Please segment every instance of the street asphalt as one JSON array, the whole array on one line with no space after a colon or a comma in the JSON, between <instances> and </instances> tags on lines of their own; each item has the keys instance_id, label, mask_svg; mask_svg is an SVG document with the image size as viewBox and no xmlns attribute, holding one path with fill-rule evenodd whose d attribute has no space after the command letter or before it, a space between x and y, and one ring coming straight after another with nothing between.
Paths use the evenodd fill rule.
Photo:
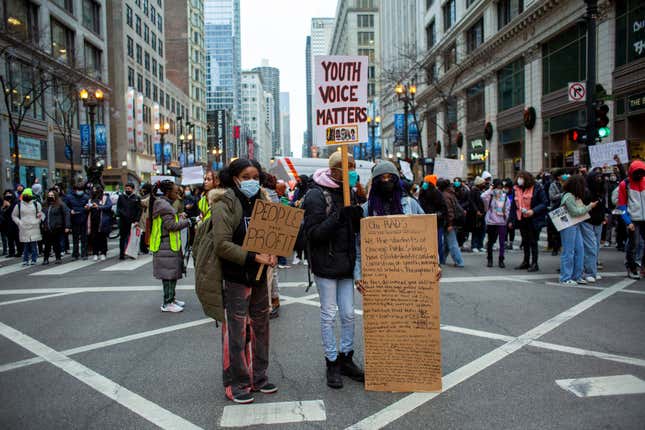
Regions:
<instances>
[{"instance_id":1,"label":"street asphalt","mask_svg":"<svg viewBox=\"0 0 645 430\"><path fill-rule=\"evenodd\" d=\"M389 393L365 391L362 384L346 379L342 391L326 387L316 286L305 292L306 268L300 265L280 270L282 304L279 318L271 321L269 378L281 389L274 395L257 394L253 405L235 406L225 398L222 387L221 329L205 317L193 291L193 270L179 282L177 296L188 303L181 314L161 313L162 285L152 277L152 264L148 261L135 268L118 261L112 242L108 260L74 269L68 256L60 266L35 266L16 271L18 260L0 260L0 429L78 429L219 428L241 422L240 418L259 420L249 428L307 429L427 429L645 429L645 300L645 281L628 281L625 276L623 254L610 247L601 249L604 279L586 286L564 287L557 285L559 258L541 251L539 273L514 270L521 260L520 251L507 252L506 269L486 268L484 254L464 253L466 268L444 267L441 294L443 393ZM633 375L636 385L610 383L604 395L592 396L595 384L587 384L581 397L561 387L562 380ZM356 316L356 360L363 362L362 317ZM321 419L309 409L313 401L324 411ZM356 308L361 309L360 295L356 292ZM263 413L263 405L274 412Z\"/></svg>"}]
</instances>

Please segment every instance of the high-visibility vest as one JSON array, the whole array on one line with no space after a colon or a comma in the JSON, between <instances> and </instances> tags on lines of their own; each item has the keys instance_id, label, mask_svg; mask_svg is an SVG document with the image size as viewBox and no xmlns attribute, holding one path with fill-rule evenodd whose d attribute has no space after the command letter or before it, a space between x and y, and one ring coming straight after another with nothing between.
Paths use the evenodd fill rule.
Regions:
<instances>
[{"instance_id":1,"label":"high-visibility vest","mask_svg":"<svg viewBox=\"0 0 645 430\"><path fill-rule=\"evenodd\" d=\"M211 214L211 210L206 196L202 196L204 197L201 197L198 203L198 208L200 211L202 215L202 219L204 220L208 220L210 218Z\"/></svg>"},{"instance_id":2,"label":"high-visibility vest","mask_svg":"<svg viewBox=\"0 0 645 430\"><path fill-rule=\"evenodd\" d=\"M158 216L153 219L152 227L150 235L150 243L149 247L150 251L154 253L158 251L160 247L161 240L162 226L162 220L160 216ZM172 251L177 252L181 249L181 239L179 231L169 232L170 247ZM178 217L179 216L175 215L175 221L178 222Z\"/></svg>"}]
</instances>

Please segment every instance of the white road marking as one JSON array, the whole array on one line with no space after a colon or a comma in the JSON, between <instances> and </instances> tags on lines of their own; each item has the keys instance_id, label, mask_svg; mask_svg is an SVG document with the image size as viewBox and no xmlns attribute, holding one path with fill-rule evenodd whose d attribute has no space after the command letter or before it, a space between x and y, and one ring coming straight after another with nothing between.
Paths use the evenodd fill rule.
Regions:
<instances>
[{"instance_id":1,"label":"white road marking","mask_svg":"<svg viewBox=\"0 0 645 430\"><path fill-rule=\"evenodd\" d=\"M154 424L164 429L201 429L192 423L131 391L85 366L80 363L15 329L0 322L0 334L10 340L33 353L104 395L132 411Z\"/></svg>"},{"instance_id":2,"label":"white road marking","mask_svg":"<svg viewBox=\"0 0 645 430\"><path fill-rule=\"evenodd\" d=\"M254 425L262 425L292 423L311 421L325 421L326 417L325 406L323 400L316 400L314 401L280 402L272 403L262 403L250 405L236 405L224 407L223 413L220 423L220 427L242 427Z\"/></svg>"},{"instance_id":3,"label":"white road marking","mask_svg":"<svg viewBox=\"0 0 645 430\"><path fill-rule=\"evenodd\" d=\"M0 306L15 304L20 303L33 301L46 299L74 294L78 292L74 291L72 292L62 292L40 296L14 300L2 302L0 302Z\"/></svg>"},{"instance_id":4,"label":"white road marking","mask_svg":"<svg viewBox=\"0 0 645 430\"><path fill-rule=\"evenodd\" d=\"M193 269L194 271L194 259L191 258L186 266L187 269Z\"/></svg>"},{"instance_id":5,"label":"white road marking","mask_svg":"<svg viewBox=\"0 0 645 430\"><path fill-rule=\"evenodd\" d=\"M545 342L539 341L532 341L529 346L577 355L585 356L637 366L645 367L645 359L641 359L633 357L624 356L579 348Z\"/></svg>"},{"instance_id":6,"label":"white road marking","mask_svg":"<svg viewBox=\"0 0 645 430\"><path fill-rule=\"evenodd\" d=\"M107 267L100 270L102 271L129 271L134 270L151 262L152 260L152 255L141 255L137 260L132 260L122 261L118 263Z\"/></svg>"},{"instance_id":7,"label":"white road marking","mask_svg":"<svg viewBox=\"0 0 645 430\"><path fill-rule=\"evenodd\" d=\"M535 340L551 331L610 296L632 284L634 280L623 280L585 300L532 329L520 336L465 365L442 378L443 392L450 389L496 363ZM441 393L413 393L349 427L347 429L380 429L439 395Z\"/></svg>"},{"instance_id":8,"label":"white road marking","mask_svg":"<svg viewBox=\"0 0 645 430\"><path fill-rule=\"evenodd\" d=\"M6 266L0 268L0 276L9 274L24 270L30 267L31 266L23 266L23 262L19 263L13 264Z\"/></svg>"},{"instance_id":9,"label":"white road marking","mask_svg":"<svg viewBox=\"0 0 645 430\"><path fill-rule=\"evenodd\" d=\"M37 276L60 275L64 274L98 263L90 259L87 260L80 260L74 261L64 264L59 265L54 267L34 273L30 274L30 276Z\"/></svg>"},{"instance_id":10,"label":"white road marking","mask_svg":"<svg viewBox=\"0 0 645 430\"><path fill-rule=\"evenodd\" d=\"M597 377L556 380L555 383L563 389L572 393L579 397L591 397L621 395L636 394L641 394L645 393L645 381L642 380L632 375L616 375L618 376Z\"/></svg>"},{"instance_id":11,"label":"white road marking","mask_svg":"<svg viewBox=\"0 0 645 430\"><path fill-rule=\"evenodd\" d=\"M444 283L481 282L495 282L504 281L511 282L519 280L532 281L559 278L559 274L556 273L552 274L543 274L509 275L506 276L502 275L478 276L463 276L457 277L443 276L441 280L442 285ZM625 277L625 272L601 272L602 277Z\"/></svg>"}]
</instances>

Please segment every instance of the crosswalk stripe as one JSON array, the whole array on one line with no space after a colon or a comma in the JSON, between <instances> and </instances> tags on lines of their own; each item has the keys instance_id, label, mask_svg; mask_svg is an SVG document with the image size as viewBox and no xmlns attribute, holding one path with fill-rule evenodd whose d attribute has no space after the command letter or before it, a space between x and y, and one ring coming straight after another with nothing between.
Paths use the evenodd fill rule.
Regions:
<instances>
[{"instance_id":1,"label":"crosswalk stripe","mask_svg":"<svg viewBox=\"0 0 645 430\"><path fill-rule=\"evenodd\" d=\"M118 263L108 267L101 269L101 271L130 271L136 269L149 263L152 261L152 255L144 255L135 260L122 261Z\"/></svg>"},{"instance_id":2,"label":"crosswalk stripe","mask_svg":"<svg viewBox=\"0 0 645 430\"><path fill-rule=\"evenodd\" d=\"M23 266L23 264L21 263L18 263L10 265L0 268L0 275L4 275L20 271L25 269L29 267L27 266Z\"/></svg>"},{"instance_id":3,"label":"crosswalk stripe","mask_svg":"<svg viewBox=\"0 0 645 430\"><path fill-rule=\"evenodd\" d=\"M60 265L49 269L30 274L30 276L39 276L56 275L60 275L68 273L91 265L96 263L95 261L87 259L89 260L81 260L73 261L69 263Z\"/></svg>"}]
</instances>

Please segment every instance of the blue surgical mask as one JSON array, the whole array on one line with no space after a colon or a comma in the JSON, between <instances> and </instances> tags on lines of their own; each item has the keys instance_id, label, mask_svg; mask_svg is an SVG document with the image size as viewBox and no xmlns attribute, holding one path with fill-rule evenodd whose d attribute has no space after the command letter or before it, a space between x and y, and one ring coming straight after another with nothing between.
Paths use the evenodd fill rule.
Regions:
<instances>
[{"instance_id":1,"label":"blue surgical mask","mask_svg":"<svg viewBox=\"0 0 645 430\"><path fill-rule=\"evenodd\" d=\"M255 196L259 192L260 188L260 184L258 180L250 179L252 180L245 180L240 182L239 187L240 191L248 198Z\"/></svg>"},{"instance_id":2,"label":"blue surgical mask","mask_svg":"<svg viewBox=\"0 0 645 430\"><path fill-rule=\"evenodd\" d=\"M461 186L461 182L457 181L454 182L454 187L459 188Z\"/></svg>"},{"instance_id":3,"label":"blue surgical mask","mask_svg":"<svg viewBox=\"0 0 645 430\"><path fill-rule=\"evenodd\" d=\"M426 182L425 181L422 185L422 189L425 190L427 190L429 188L429 184Z\"/></svg>"},{"instance_id":4,"label":"blue surgical mask","mask_svg":"<svg viewBox=\"0 0 645 430\"><path fill-rule=\"evenodd\" d=\"M358 180L358 173L354 170L350 171L349 172L349 183L350 187L354 187L357 184Z\"/></svg>"},{"instance_id":5,"label":"blue surgical mask","mask_svg":"<svg viewBox=\"0 0 645 430\"><path fill-rule=\"evenodd\" d=\"M567 181L569 179L569 175L567 174L563 174L561 177L563 181Z\"/></svg>"}]
</instances>

